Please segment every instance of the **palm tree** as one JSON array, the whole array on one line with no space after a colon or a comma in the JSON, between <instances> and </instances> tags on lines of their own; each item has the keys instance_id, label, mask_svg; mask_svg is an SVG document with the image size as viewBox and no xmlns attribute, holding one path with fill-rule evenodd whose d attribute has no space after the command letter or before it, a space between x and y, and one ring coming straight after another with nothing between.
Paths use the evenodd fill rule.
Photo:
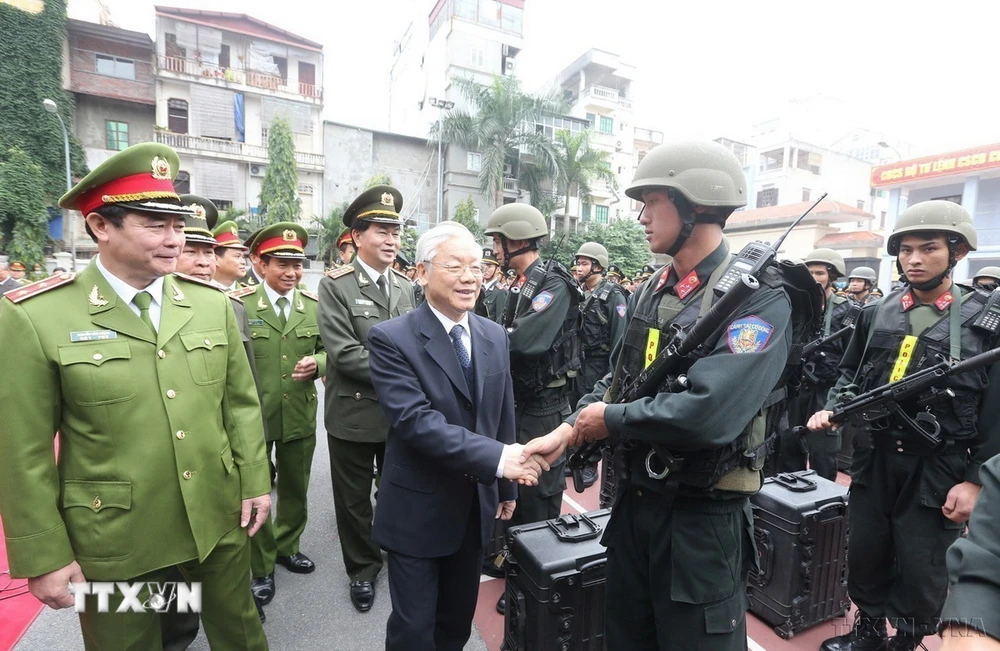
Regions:
<instances>
[{"instance_id":1,"label":"palm tree","mask_svg":"<svg viewBox=\"0 0 1000 651\"><path fill-rule=\"evenodd\" d=\"M565 195L563 219L564 232L570 233L570 197L575 192L578 202L591 200L591 182L595 180L603 180L617 190L617 182L610 168L611 156L609 152L593 149L590 145L590 130L584 130L574 135L565 129L556 132L556 144L560 159L558 166L559 171L558 182L562 187Z\"/></svg>"},{"instance_id":2,"label":"palm tree","mask_svg":"<svg viewBox=\"0 0 1000 651\"><path fill-rule=\"evenodd\" d=\"M485 85L466 78L455 77L452 82L467 100L471 110L454 109L431 129L431 138L436 143L439 137L443 143L458 145L471 152L478 152L483 156L479 178L480 189L484 196L496 206L503 203L503 183L507 167L517 168L517 178L524 178L526 190L534 186L533 201L537 191L538 179L542 176L553 176L558 172L556 151L553 142L535 130L535 125L543 115L562 113L562 105L551 95L537 97L523 92L517 79L510 76L494 76L493 83ZM521 159L520 153L528 154L531 159Z\"/></svg>"}]
</instances>

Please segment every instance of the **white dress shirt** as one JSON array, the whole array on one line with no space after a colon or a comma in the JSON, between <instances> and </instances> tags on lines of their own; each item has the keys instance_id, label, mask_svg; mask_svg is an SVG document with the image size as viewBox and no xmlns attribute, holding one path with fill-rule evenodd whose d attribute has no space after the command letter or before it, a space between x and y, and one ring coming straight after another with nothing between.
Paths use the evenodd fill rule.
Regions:
<instances>
[{"instance_id":1,"label":"white dress shirt","mask_svg":"<svg viewBox=\"0 0 1000 651\"><path fill-rule=\"evenodd\" d=\"M152 301L149 308L149 316L154 326L158 331L162 309L163 292L164 282L163 277L158 277L144 289L136 289L111 273L101 262L99 254L94 260L97 268L115 292L138 317L141 311L133 302L134 296L143 290L152 296Z\"/></svg>"},{"instance_id":2,"label":"white dress shirt","mask_svg":"<svg viewBox=\"0 0 1000 651\"><path fill-rule=\"evenodd\" d=\"M381 276L385 277L386 281L386 287L389 288L392 284L391 271L391 267L387 267L384 273L380 274L373 268L364 262L360 257L356 257L355 260L366 273L374 284L378 285L378 278Z\"/></svg>"},{"instance_id":3,"label":"white dress shirt","mask_svg":"<svg viewBox=\"0 0 1000 651\"><path fill-rule=\"evenodd\" d=\"M272 288L265 282L263 285L266 294L273 307L276 314L280 317L282 310L278 307L277 302L278 299L283 297L287 299L288 303L284 306L284 315L286 322L290 316L290 313L295 289L291 290L286 294L280 294Z\"/></svg>"},{"instance_id":4,"label":"white dress shirt","mask_svg":"<svg viewBox=\"0 0 1000 651\"><path fill-rule=\"evenodd\" d=\"M457 322L452 320L439 311L428 301L428 306L450 337L451 330L457 325L462 327L461 341L472 360L472 344L468 312L463 313L461 320ZM498 466L495 475L498 478L502 478L504 465L511 446L505 444L503 448Z\"/></svg>"}]
</instances>

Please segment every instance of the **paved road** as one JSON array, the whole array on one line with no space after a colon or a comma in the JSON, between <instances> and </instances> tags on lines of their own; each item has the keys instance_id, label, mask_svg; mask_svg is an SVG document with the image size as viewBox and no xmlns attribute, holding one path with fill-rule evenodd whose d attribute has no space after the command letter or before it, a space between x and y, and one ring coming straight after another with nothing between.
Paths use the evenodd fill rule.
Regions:
<instances>
[{"instance_id":1,"label":"paved road","mask_svg":"<svg viewBox=\"0 0 1000 651\"><path fill-rule=\"evenodd\" d=\"M385 625L391 608L385 570L379 577L375 604L369 613L359 614L349 600L348 584L341 553L334 512L326 437L321 415L309 492L310 520L302 539L301 549L318 565L316 571L308 575L292 574L279 565L276 569L276 597L266 608L265 631L273 651L380 651L384 649ZM56 611L45 608L13 651L75 651L84 649L76 615L71 609ZM466 650L487 651L487 647L476 629ZM191 651L206 651L210 646L202 633L191 647Z\"/></svg>"}]
</instances>

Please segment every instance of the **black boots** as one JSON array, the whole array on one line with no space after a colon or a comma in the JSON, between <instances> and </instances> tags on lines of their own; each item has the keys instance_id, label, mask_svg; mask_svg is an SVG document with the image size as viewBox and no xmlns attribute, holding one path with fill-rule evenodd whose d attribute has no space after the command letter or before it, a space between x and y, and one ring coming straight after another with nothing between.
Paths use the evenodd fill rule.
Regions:
<instances>
[{"instance_id":1,"label":"black boots","mask_svg":"<svg viewBox=\"0 0 1000 651\"><path fill-rule=\"evenodd\" d=\"M850 633L824 641L820 647L821 651L886 651L888 639L884 618L875 618L867 615L859 610L856 617L854 627Z\"/></svg>"}]
</instances>

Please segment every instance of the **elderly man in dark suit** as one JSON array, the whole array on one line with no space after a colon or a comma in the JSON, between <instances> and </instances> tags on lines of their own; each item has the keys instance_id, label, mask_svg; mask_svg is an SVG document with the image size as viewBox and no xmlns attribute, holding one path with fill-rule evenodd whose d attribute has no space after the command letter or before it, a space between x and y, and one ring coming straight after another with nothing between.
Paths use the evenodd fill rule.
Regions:
<instances>
[{"instance_id":1,"label":"elderly man in dark suit","mask_svg":"<svg viewBox=\"0 0 1000 651\"><path fill-rule=\"evenodd\" d=\"M509 519L514 509L517 482L534 485L545 461L534 457L519 464L521 446L515 443L514 406L507 337L500 325L472 313L482 281L481 250L465 226L449 221L426 232L417 243L418 272L427 300L415 311L372 327L368 337L372 381L391 426L386 441L385 463L372 539L388 551L389 582L393 609L387 624L386 650L460 651L469 639L478 594L479 574L485 543L491 536L496 518Z\"/></svg>"}]
</instances>

